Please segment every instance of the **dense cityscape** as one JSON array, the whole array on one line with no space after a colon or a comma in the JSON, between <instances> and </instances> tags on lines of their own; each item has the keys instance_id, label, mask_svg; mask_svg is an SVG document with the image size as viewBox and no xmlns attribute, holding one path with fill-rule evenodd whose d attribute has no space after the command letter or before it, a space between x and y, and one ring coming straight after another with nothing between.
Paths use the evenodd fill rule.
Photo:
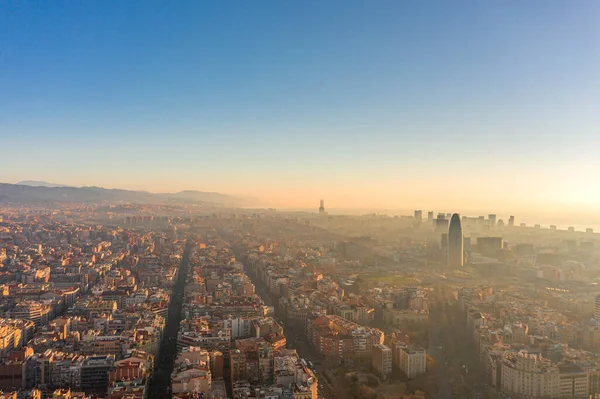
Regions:
<instances>
[{"instance_id":1,"label":"dense cityscape","mask_svg":"<svg viewBox=\"0 0 600 399\"><path fill-rule=\"evenodd\" d=\"M358 216L328 215L323 200L315 212L284 212L175 205L66 203L4 206L0 211L1 306L0 389L2 398L216 399L419 398L508 398L512 397L585 398L600 396L600 303L598 237L590 228L584 232L517 224L513 215L505 222L494 215L472 217L420 211L402 217L373 214Z\"/></svg>"},{"instance_id":2,"label":"dense cityscape","mask_svg":"<svg viewBox=\"0 0 600 399\"><path fill-rule=\"evenodd\" d=\"M0 399L600 399L600 0L528 1L202 0L0 0Z\"/></svg>"}]
</instances>

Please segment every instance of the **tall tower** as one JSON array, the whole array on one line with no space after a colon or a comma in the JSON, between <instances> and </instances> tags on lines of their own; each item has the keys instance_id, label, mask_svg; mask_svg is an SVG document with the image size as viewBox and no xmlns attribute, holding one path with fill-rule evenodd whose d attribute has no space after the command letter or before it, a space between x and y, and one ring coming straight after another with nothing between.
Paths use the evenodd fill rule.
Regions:
<instances>
[{"instance_id":1,"label":"tall tower","mask_svg":"<svg viewBox=\"0 0 600 399\"><path fill-rule=\"evenodd\" d=\"M414 219L418 222L420 223L422 220L422 210L415 210L414 213Z\"/></svg>"},{"instance_id":2,"label":"tall tower","mask_svg":"<svg viewBox=\"0 0 600 399\"><path fill-rule=\"evenodd\" d=\"M452 267L462 267L464 263L464 248L463 235L460 217L457 213L452 215L450 222L448 237L448 265Z\"/></svg>"},{"instance_id":3,"label":"tall tower","mask_svg":"<svg viewBox=\"0 0 600 399\"><path fill-rule=\"evenodd\" d=\"M427 214L428 225L429 224L433 224L433 219L434 213L433 211L429 211Z\"/></svg>"},{"instance_id":4,"label":"tall tower","mask_svg":"<svg viewBox=\"0 0 600 399\"><path fill-rule=\"evenodd\" d=\"M324 204L324 200L322 198L320 201L319 213L322 214L326 213L325 212Z\"/></svg>"}]
</instances>

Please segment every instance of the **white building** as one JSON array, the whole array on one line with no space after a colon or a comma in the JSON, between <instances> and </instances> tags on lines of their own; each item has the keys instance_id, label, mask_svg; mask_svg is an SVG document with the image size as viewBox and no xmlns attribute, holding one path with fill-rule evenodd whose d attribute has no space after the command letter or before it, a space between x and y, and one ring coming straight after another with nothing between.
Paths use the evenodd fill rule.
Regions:
<instances>
[{"instance_id":1,"label":"white building","mask_svg":"<svg viewBox=\"0 0 600 399\"><path fill-rule=\"evenodd\" d=\"M568 364L559 365L560 379L560 398L590 398L590 393L588 387L588 383L589 373L578 365L572 363Z\"/></svg>"},{"instance_id":2,"label":"white building","mask_svg":"<svg viewBox=\"0 0 600 399\"><path fill-rule=\"evenodd\" d=\"M426 351L424 348L414 345L408 345L398 342L400 343L396 343L395 349L398 353L395 357L397 360L397 365L409 378L413 378L418 375L426 372Z\"/></svg>"},{"instance_id":3,"label":"white building","mask_svg":"<svg viewBox=\"0 0 600 399\"><path fill-rule=\"evenodd\" d=\"M238 318L229 318L224 320L224 327L231 329L231 338L247 338L252 336L252 328L253 318L236 317Z\"/></svg>"},{"instance_id":4,"label":"white building","mask_svg":"<svg viewBox=\"0 0 600 399\"><path fill-rule=\"evenodd\" d=\"M502 392L509 395L516 395L534 398L540 397L549 398L556 398L560 397L561 388L560 385L560 375L558 367L551 360L536 354L531 354L526 351L510 352L505 353L502 363L501 376Z\"/></svg>"}]
</instances>

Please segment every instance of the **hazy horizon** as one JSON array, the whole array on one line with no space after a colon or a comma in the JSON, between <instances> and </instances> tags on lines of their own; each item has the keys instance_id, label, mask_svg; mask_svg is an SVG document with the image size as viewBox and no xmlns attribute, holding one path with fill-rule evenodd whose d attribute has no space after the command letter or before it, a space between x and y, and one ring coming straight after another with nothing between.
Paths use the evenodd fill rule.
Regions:
<instances>
[{"instance_id":1,"label":"hazy horizon","mask_svg":"<svg viewBox=\"0 0 600 399\"><path fill-rule=\"evenodd\" d=\"M578 231L583 231L587 228L593 228L595 232L600 232L600 212L595 209L575 209L565 212L551 210L498 207L494 208L481 205L471 208L467 208L463 206L451 206L442 203L430 206L425 206L427 201L413 203L412 206L403 201L388 207L384 206L362 206L348 207L341 203L333 202L321 197L315 197L308 203L299 206L282 204L260 197L251 197L259 202L242 208L267 208L271 207L284 212L318 212L319 199L324 199L326 211L333 215L363 215L372 213L392 215L412 215L415 209L422 210L425 218L428 211L433 211L435 216L439 213L458 213L465 216L487 216L492 213L496 214L498 218L507 222L509 216L513 214L516 218L516 224L525 223L529 226L538 224L546 228L552 225L556 225L558 229L566 229L573 226ZM14 184L27 181L55 184L74 187L84 187L89 185L80 186L54 182L50 182L32 179L22 180L13 182L0 182ZM238 196L234 192L219 192L223 194ZM117 187L120 189L131 190L126 187ZM154 193L169 193L165 191L158 191ZM116 187L102 187L110 190ZM206 192L210 190L192 189ZM149 190L138 190L141 191L154 192Z\"/></svg>"},{"instance_id":2,"label":"hazy horizon","mask_svg":"<svg viewBox=\"0 0 600 399\"><path fill-rule=\"evenodd\" d=\"M257 198L274 207L311 208L321 197L333 208L481 209L517 214L521 211L568 214L595 213L600 192L598 155L600 118L600 26L597 22L600 3L587 0L573 4L543 1L489 3L405 2L367 3L359 1L234 3L230 4L196 2L167 4L155 1L102 3L58 1L6 4L0 14L0 129L5 149L0 181L41 180L70 185L167 192L201 190Z\"/></svg>"}]
</instances>

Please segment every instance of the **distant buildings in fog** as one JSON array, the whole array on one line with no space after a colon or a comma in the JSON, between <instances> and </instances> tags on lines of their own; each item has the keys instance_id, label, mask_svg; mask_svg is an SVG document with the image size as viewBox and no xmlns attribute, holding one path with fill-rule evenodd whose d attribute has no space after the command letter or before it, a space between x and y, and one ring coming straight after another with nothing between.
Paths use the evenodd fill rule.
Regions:
<instances>
[{"instance_id":1,"label":"distant buildings in fog","mask_svg":"<svg viewBox=\"0 0 600 399\"><path fill-rule=\"evenodd\" d=\"M422 210L415 210L414 213L414 217L416 221L420 223L422 220Z\"/></svg>"},{"instance_id":2,"label":"distant buildings in fog","mask_svg":"<svg viewBox=\"0 0 600 399\"><path fill-rule=\"evenodd\" d=\"M320 201L319 212L319 214L325 214L324 201L322 198Z\"/></svg>"},{"instance_id":3,"label":"distant buildings in fog","mask_svg":"<svg viewBox=\"0 0 600 399\"><path fill-rule=\"evenodd\" d=\"M436 231L440 232L444 232L448 230L449 222L447 218L446 220L446 215L440 212L437 216L435 223L435 227Z\"/></svg>"}]
</instances>

